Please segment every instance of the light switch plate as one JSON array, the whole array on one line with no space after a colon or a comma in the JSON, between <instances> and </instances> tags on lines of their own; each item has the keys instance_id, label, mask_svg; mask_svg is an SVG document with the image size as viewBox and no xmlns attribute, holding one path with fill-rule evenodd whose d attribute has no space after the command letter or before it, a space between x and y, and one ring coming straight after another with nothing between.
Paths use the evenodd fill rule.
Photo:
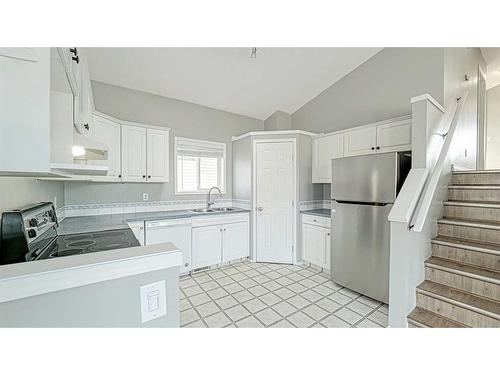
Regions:
<instances>
[{"instance_id":1,"label":"light switch plate","mask_svg":"<svg viewBox=\"0 0 500 375\"><path fill-rule=\"evenodd\" d=\"M149 194L147 193L143 193L143 201L148 201L149 199Z\"/></svg>"},{"instance_id":2,"label":"light switch plate","mask_svg":"<svg viewBox=\"0 0 500 375\"><path fill-rule=\"evenodd\" d=\"M157 318L166 315L167 311L166 294L166 284L164 280L158 282L146 285L140 287L141 313L143 323Z\"/></svg>"}]
</instances>

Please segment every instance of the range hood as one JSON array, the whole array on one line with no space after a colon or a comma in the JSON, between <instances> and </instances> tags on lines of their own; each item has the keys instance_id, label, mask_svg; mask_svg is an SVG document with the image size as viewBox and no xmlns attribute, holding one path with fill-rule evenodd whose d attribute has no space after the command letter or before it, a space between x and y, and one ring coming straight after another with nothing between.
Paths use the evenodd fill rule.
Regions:
<instances>
[{"instance_id":1,"label":"range hood","mask_svg":"<svg viewBox=\"0 0 500 375\"><path fill-rule=\"evenodd\" d=\"M104 144L75 132L73 136L73 148L72 146L73 158L76 160L108 160L108 147Z\"/></svg>"}]
</instances>

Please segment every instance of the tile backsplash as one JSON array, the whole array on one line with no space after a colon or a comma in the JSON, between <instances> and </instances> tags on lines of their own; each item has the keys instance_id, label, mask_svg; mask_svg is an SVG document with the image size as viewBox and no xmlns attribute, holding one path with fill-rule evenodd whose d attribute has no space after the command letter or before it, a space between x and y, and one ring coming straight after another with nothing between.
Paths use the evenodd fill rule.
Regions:
<instances>
[{"instance_id":1,"label":"tile backsplash","mask_svg":"<svg viewBox=\"0 0 500 375\"><path fill-rule=\"evenodd\" d=\"M208 201L204 200L177 200L173 201L160 201L140 202L118 203L94 204L89 204L67 205L57 210L59 221L66 217L99 215L120 214L143 212L152 212L178 210L201 208L206 207ZM214 206L219 207L235 206L241 208L250 208L250 201L247 205L243 200L220 199L216 199Z\"/></svg>"},{"instance_id":2,"label":"tile backsplash","mask_svg":"<svg viewBox=\"0 0 500 375\"><path fill-rule=\"evenodd\" d=\"M69 205L57 209L57 215L60 221L67 217L101 215L134 213L141 212L152 212L193 209L206 207L208 201L204 200L186 200L164 201L135 202L123 203L85 204ZM225 207L232 206L244 209L250 209L251 205L249 200L235 199L219 199L215 201L215 207ZM330 209L330 200L311 200L309 201L303 201L299 202L299 209L302 210L324 208Z\"/></svg>"}]
</instances>

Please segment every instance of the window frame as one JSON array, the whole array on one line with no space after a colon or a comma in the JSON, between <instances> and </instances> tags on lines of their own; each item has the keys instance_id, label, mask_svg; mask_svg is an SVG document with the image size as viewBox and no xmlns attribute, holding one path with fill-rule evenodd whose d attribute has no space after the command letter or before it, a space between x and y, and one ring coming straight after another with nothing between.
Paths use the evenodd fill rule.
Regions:
<instances>
[{"instance_id":1,"label":"window frame","mask_svg":"<svg viewBox=\"0 0 500 375\"><path fill-rule=\"evenodd\" d=\"M223 161L221 167L221 181L222 185L221 193L224 194L226 193L227 180L226 166L227 162L226 143L220 142L208 141L194 138L180 137L174 137L174 195L204 195L208 194L209 189L200 190L192 191L179 191L178 186L178 142L186 141L198 143L200 146L207 145L216 146L221 147L223 155ZM199 163L198 161L198 169L197 173L198 185L199 185L200 174Z\"/></svg>"}]
</instances>

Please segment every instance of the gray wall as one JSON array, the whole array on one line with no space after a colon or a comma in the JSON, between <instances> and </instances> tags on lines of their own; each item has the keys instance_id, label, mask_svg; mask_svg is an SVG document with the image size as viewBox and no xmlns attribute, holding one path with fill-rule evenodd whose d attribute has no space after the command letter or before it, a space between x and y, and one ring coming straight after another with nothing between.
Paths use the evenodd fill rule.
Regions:
<instances>
[{"instance_id":1,"label":"gray wall","mask_svg":"<svg viewBox=\"0 0 500 375\"><path fill-rule=\"evenodd\" d=\"M252 137L246 137L244 138L233 142L233 199L250 200L252 199Z\"/></svg>"},{"instance_id":2,"label":"gray wall","mask_svg":"<svg viewBox=\"0 0 500 375\"><path fill-rule=\"evenodd\" d=\"M65 205L64 183L60 182L46 181L39 181L34 178L18 177L0 177L0 211L9 210L23 207L35 203L43 201L53 201L55 196L57 199L57 207L61 207Z\"/></svg>"},{"instance_id":3,"label":"gray wall","mask_svg":"<svg viewBox=\"0 0 500 375\"><path fill-rule=\"evenodd\" d=\"M288 130L292 129L292 120L291 115L282 111L276 111L269 117L264 121L264 130L274 131L279 130Z\"/></svg>"},{"instance_id":4,"label":"gray wall","mask_svg":"<svg viewBox=\"0 0 500 375\"><path fill-rule=\"evenodd\" d=\"M179 274L178 267L147 273L59 291L21 299L0 304L0 327L179 327ZM166 279L167 305L167 315L145 323L141 323L140 286Z\"/></svg>"},{"instance_id":5,"label":"gray wall","mask_svg":"<svg viewBox=\"0 0 500 375\"><path fill-rule=\"evenodd\" d=\"M457 148L457 154L454 159L453 163L463 168L472 169L476 169L477 135L477 95L478 67L480 64L485 72L486 65L479 48L445 48L444 61L444 107L448 108L453 101L465 90L468 90L469 95L461 116L454 138L454 143ZM469 81L465 80L465 74L469 75Z\"/></svg>"},{"instance_id":6,"label":"gray wall","mask_svg":"<svg viewBox=\"0 0 500 375\"><path fill-rule=\"evenodd\" d=\"M435 97L439 102L443 103L443 62L444 50L440 48L386 48L377 54L292 114L292 128L316 132L326 132L344 129L354 126L409 114L411 111L410 98L424 93L428 93Z\"/></svg>"},{"instance_id":7,"label":"gray wall","mask_svg":"<svg viewBox=\"0 0 500 375\"><path fill-rule=\"evenodd\" d=\"M500 96L500 85L492 88L487 91L487 126L486 135L487 139L486 148L486 169L500 169Z\"/></svg>"},{"instance_id":8,"label":"gray wall","mask_svg":"<svg viewBox=\"0 0 500 375\"><path fill-rule=\"evenodd\" d=\"M170 144L170 182L165 184L120 184L76 182L66 183L66 204L126 202L142 201L142 192L149 192L149 200L204 199L202 195L174 196L174 159L173 154L174 136L180 136L227 143L226 182L226 197L230 198L232 194L232 151L231 136L257 130L263 130L264 126L263 121L190 103L93 81L92 86L96 110L123 120L168 127L172 129Z\"/></svg>"}]
</instances>

